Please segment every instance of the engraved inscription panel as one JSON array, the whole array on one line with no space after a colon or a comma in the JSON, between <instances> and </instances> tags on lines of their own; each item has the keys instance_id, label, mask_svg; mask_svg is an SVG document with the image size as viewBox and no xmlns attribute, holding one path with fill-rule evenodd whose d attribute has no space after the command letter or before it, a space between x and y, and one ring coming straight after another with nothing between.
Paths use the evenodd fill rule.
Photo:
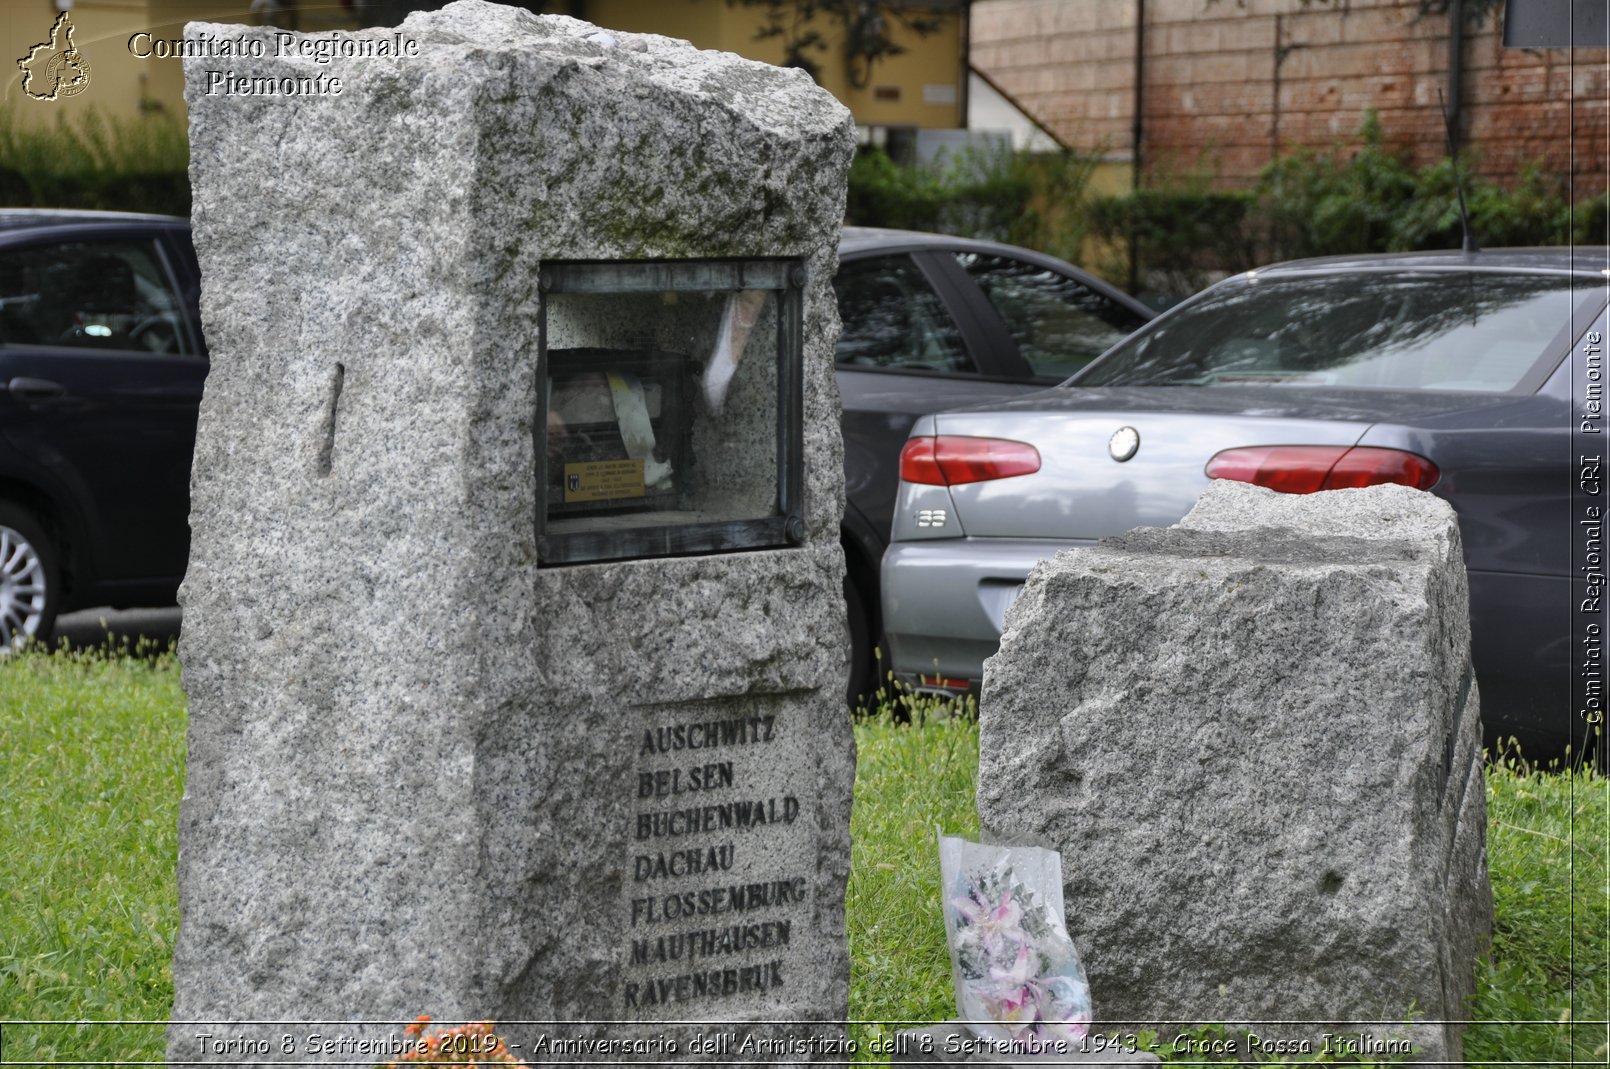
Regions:
<instances>
[{"instance_id":1,"label":"engraved inscription panel","mask_svg":"<svg viewBox=\"0 0 1610 1069\"><path fill-rule=\"evenodd\" d=\"M640 729L636 738L635 809L630 820L628 875L630 921L619 1009L631 1017L674 1017L689 1004L741 999L745 1017L768 1005L782 1008L788 996L790 946L808 937L814 889L808 876L814 869L811 820L801 799L808 784L805 763L789 758L801 740L790 739L787 719L767 710L735 716L732 705L710 705L708 716L675 715Z\"/></svg>"}]
</instances>

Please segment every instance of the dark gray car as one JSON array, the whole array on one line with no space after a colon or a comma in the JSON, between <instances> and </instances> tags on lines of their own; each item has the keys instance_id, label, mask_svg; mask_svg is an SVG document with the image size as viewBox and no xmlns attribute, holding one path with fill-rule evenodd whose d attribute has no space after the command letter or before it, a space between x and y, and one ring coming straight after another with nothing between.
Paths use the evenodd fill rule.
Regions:
<instances>
[{"instance_id":1,"label":"dark gray car","mask_svg":"<svg viewBox=\"0 0 1610 1069\"><path fill-rule=\"evenodd\" d=\"M849 567L846 587L852 643L851 697L868 692L874 681L873 648L883 627L879 612L879 563L888 541L898 479L898 457L911 426L920 415L956 405L1015 397L1062 381L1152 317L1152 312L1134 299L1058 259L1013 246L937 235L867 228L845 228L840 245L840 266L835 281L842 326L836 354L838 383L843 397L847 508L841 535Z\"/></svg>"},{"instance_id":2,"label":"dark gray car","mask_svg":"<svg viewBox=\"0 0 1610 1069\"><path fill-rule=\"evenodd\" d=\"M1459 515L1470 580L1474 662L1489 736L1517 734L1534 749L1551 752L1583 734L1585 712L1603 697L1584 690L1579 645L1589 621L1603 627L1603 612L1577 613L1583 576L1573 555L1573 496L1599 492L1596 473L1585 474L1580 458L1604 453L1582 420L1602 403L1593 339L1607 334L1605 249L1494 251L1308 261L1262 269L1222 282L1155 320L1060 388L920 420L905 451L891 546L884 559L884 608L893 669L928 689L971 690L1000 637L1002 618L1035 560L1132 528L1176 523L1211 477L1237 478L1291 493L1399 481L1446 497Z\"/></svg>"}]
</instances>

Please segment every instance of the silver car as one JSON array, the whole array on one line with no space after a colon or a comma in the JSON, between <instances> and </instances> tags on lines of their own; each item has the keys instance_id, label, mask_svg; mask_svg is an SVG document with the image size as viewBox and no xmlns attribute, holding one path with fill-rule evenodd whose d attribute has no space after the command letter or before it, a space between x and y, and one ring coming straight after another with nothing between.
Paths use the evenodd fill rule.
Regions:
<instances>
[{"instance_id":1,"label":"silver car","mask_svg":"<svg viewBox=\"0 0 1610 1069\"><path fill-rule=\"evenodd\" d=\"M878 564L887 545L898 482L898 456L915 419L926 413L961 404L1019 396L1060 382L1153 316L1144 305L1060 260L1014 246L940 235L855 227L843 230L835 287L842 327L836 348L837 381L842 395L847 501L840 535L848 566L845 587L851 643L850 704L874 688L877 676L874 652L882 628L879 612Z\"/></svg>"},{"instance_id":2,"label":"silver car","mask_svg":"<svg viewBox=\"0 0 1610 1069\"><path fill-rule=\"evenodd\" d=\"M1604 451L1575 418L1588 375L1582 339L1606 336L1606 249L1562 249L1340 258L1284 264L1228 279L1164 314L1057 388L918 420L905 447L890 546L883 559L883 605L893 670L921 690L976 690L984 661L997 648L1004 615L1036 561L1138 526L1165 526L1179 520L1211 477L1234 478L1293 493L1397 481L1446 497L1459 514L1471 586L1474 661L1490 736L1517 735L1533 749L1581 740L1583 694L1573 694L1574 593L1572 493L1586 493L1574 456Z\"/></svg>"}]
</instances>

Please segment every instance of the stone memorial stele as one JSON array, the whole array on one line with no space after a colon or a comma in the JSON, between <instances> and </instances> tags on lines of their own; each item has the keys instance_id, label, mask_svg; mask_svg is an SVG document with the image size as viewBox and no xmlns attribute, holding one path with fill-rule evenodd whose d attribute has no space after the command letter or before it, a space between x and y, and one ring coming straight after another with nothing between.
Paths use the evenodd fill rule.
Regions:
<instances>
[{"instance_id":1,"label":"stone memorial stele","mask_svg":"<svg viewBox=\"0 0 1610 1069\"><path fill-rule=\"evenodd\" d=\"M1262 1053L1392 1055L1458 1062L1477 960L1491 930L1480 720L1470 661L1467 583L1455 514L1440 497L1395 485L1289 496L1236 482L1213 482L1182 522L1168 529L1142 529L1061 555L1037 567L1009 614L1000 652L985 664L978 801L985 837L1035 841L1062 851L1068 926L1089 975L1096 1020L1160 1026L1167 1044L1182 1024L1223 1023L1252 1030L1225 1049L1190 1050L1185 1056L1230 1061Z\"/></svg>"},{"instance_id":2,"label":"stone memorial stele","mask_svg":"<svg viewBox=\"0 0 1610 1069\"><path fill-rule=\"evenodd\" d=\"M678 42L467 0L385 30L313 35L193 23L186 30L194 230L211 364L197 435L181 655L190 714L170 1063L388 1062L406 1020L495 1020L520 1057L535 1061L707 1058L686 1043L713 1030L674 1022L737 1022L738 1040L806 1041L848 1015L844 903L854 748L845 702L846 642L838 529L844 494L832 350L838 324L831 284L854 134L850 113L803 74ZM646 1045L621 1051L561 1044L633 1036Z\"/></svg>"}]
</instances>

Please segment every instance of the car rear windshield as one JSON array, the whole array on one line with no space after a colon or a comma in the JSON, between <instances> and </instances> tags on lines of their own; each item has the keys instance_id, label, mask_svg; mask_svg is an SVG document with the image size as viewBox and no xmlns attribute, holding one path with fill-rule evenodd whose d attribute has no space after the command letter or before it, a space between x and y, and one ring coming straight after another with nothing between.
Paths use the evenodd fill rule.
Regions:
<instances>
[{"instance_id":1,"label":"car rear windshield","mask_svg":"<svg viewBox=\"0 0 1610 1069\"><path fill-rule=\"evenodd\" d=\"M1507 392L1521 385L1545 358L1560 356L1558 341L1571 325L1573 310L1603 286L1598 280L1550 275L1510 275L1466 271L1357 273L1258 279L1247 277L1224 284L1116 347L1072 382L1081 386L1189 385L1255 385L1439 391Z\"/></svg>"}]
</instances>

